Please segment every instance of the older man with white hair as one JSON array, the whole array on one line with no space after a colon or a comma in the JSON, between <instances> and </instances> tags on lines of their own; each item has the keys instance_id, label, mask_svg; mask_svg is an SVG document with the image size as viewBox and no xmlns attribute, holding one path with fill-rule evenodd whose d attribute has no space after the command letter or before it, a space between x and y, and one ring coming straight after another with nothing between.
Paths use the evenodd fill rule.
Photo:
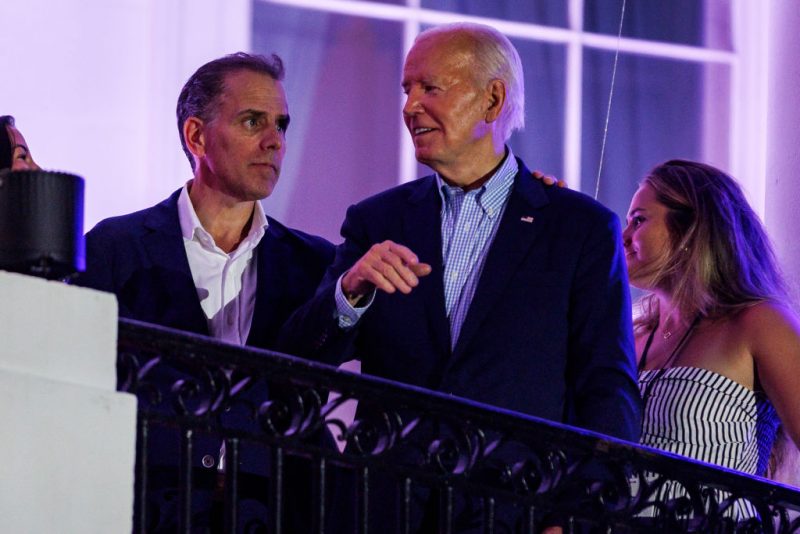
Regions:
<instances>
[{"instance_id":1,"label":"older man with white hair","mask_svg":"<svg viewBox=\"0 0 800 534\"><path fill-rule=\"evenodd\" d=\"M414 142L416 158L436 173L381 193L349 208L342 229L344 241L315 298L294 315L284 333L284 349L318 359L360 358L363 372L635 441L640 431L640 398L636 384L630 301L619 222L614 214L582 193L541 184L506 144L512 132L524 126L524 83L520 57L508 38L488 26L455 24L429 29L418 36L404 63L402 86L407 97L402 116Z\"/></svg>"}]
</instances>

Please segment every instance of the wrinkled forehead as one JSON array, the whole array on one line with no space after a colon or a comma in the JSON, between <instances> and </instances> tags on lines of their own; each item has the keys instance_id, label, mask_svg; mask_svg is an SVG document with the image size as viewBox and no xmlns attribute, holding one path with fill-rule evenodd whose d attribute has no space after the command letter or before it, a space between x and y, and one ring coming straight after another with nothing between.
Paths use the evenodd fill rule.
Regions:
<instances>
[{"instance_id":1,"label":"wrinkled forehead","mask_svg":"<svg viewBox=\"0 0 800 534\"><path fill-rule=\"evenodd\" d=\"M444 29L435 28L421 33L415 39L414 46L420 45L424 43L432 44L438 47L450 47L453 49L475 49L479 44L482 37L467 28L452 28Z\"/></svg>"},{"instance_id":2,"label":"wrinkled forehead","mask_svg":"<svg viewBox=\"0 0 800 534\"><path fill-rule=\"evenodd\" d=\"M223 103L236 107L273 108L280 108L281 112L286 112L288 108L286 96L282 83L268 74L255 71L242 69L226 74L223 83L222 90L216 99L215 104L219 105Z\"/></svg>"},{"instance_id":3,"label":"wrinkled forehead","mask_svg":"<svg viewBox=\"0 0 800 534\"><path fill-rule=\"evenodd\" d=\"M416 41L409 52L403 67L404 78L413 77L417 75L429 75L445 70L451 73L460 72L464 74L474 75L476 70L474 64L474 44L462 34L455 32L449 32L440 34L425 35Z\"/></svg>"}]
</instances>

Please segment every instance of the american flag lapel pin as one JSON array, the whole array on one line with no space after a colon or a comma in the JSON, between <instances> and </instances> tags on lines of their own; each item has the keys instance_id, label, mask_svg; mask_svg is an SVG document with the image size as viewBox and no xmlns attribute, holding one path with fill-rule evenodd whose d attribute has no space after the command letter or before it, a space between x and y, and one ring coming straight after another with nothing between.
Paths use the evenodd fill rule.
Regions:
<instances>
[{"instance_id":1,"label":"american flag lapel pin","mask_svg":"<svg viewBox=\"0 0 800 534\"><path fill-rule=\"evenodd\" d=\"M523 222L527 223L531 223L534 221L534 217L532 216L524 216L519 219Z\"/></svg>"}]
</instances>

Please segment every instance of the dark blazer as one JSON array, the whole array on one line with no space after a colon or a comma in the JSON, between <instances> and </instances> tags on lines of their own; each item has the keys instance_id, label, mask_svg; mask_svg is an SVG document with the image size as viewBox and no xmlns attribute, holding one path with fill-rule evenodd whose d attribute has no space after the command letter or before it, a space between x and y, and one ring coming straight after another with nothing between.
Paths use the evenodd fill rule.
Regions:
<instances>
[{"instance_id":1,"label":"dark blazer","mask_svg":"<svg viewBox=\"0 0 800 534\"><path fill-rule=\"evenodd\" d=\"M119 316L210 336L191 273L183 243L177 208L179 190L157 205L131 214L107 219L97 224L86 236L87 268L76 283L84 286L114 293L119 301ZM268 228L256 250L257 262L257 288L254 314L247 345L272 350L280 327L293 311L311 297L321 278L334 257L334 246L324 239L291 229L268 217Z\"/></svg>"},{"instance_id":2,"label":"dark blazer","mask_svg":"<svg viewBox=\"0 0 800 534\"><path fill-rule=\"evenodd\" d=\"M629 290L618 217L584 194L556 187L546 187L534 179L521 160L520 169L455 349L451 350L444 300L440 216L441 203L433 175L396 187L351 206L341 229L345 240L315 297L295 313L286 326L278 347L290 353L331 362L355 357L362 360L362 372L457 395L485 403L637 442L640 430L641 402L637 386ZM334 286L338 276L355 263L372 245L388 239L407 246L434 269L409 295L379 293L356 327L343 333L334 318Z\"/></svg>"},{"instance_id":3,"label":"dark blazer","mask_svg":"<svg viewBox=\"0 0 800 534\"><path fill-rule=\"evenodd\" d=\"M615 215L584 194L556 187L544 187L518 159L519 171L455 348L451 350L449 323L445 312L440 218L441 202L433 175L390 189L350 207L342 227L343 242L315 297L295 313L285 326L278 344L279 350L332 363L353 358L361 359L363 372L634 441L640 434L641 402L637 385L629 290L619 223ZM335 318L334 289L337 279L373 245L388 239L408 247L433 269L409 295L378 293L355 327L344 332ZM377 531L400 522L398 485L378 474L370 479L372 504L369 522ZM425 488L415 486L412 496L412 530L422 532L435 532L437 522L436 501ZM480 531L481 504L467 495L455 495L455 532ZM332 531L353 532L352 506L355 482L344 474L337 493L341 502L333 506L341 523ZM518 515L499 503L495 513L496 520L512 529Z\"/></svg>"},{"instance_id":4,"label":"dark blazer","mask_svg":"<svg viewBox=\"0 0 800 534\"><path fill-rule=\"evenodd\" d=\"M180 189L158 205L131 214L103 220L86 235L87 270L77 280L76 284L114 293L118 299L120 316L205 335L210 335L192 277L183 242L177 207ZM257 285L254 312L247 345L267 349L275 349L275 341L280 328L292 312L311 297L334 256L334 246L326 240L288 228L268 217L268 227L255 252L257 259ZM156 489L150 496L154 523L149 530L173 531L177 516L176 499L169 496L176 486L179 445L177 432L162 428L151 428L148 449L151 487ZM213 485L220 448L220 438L197 434L193 446L192 462L196 471L195 480L201 487ZM248 448L243 445L239 456L244 481L248 473L260 476L268 475L269 452L254 445ZM204 515L209 506L210 492L194 494L193 509ZM179 375L157 376L158 381L172 383ZM253 515L263 518L264 514L256 504ZM199 516L195 522L202 525L208 518ZM266 485L256 481L255 485L262 490Z\"/></svg>"}]
</instances>

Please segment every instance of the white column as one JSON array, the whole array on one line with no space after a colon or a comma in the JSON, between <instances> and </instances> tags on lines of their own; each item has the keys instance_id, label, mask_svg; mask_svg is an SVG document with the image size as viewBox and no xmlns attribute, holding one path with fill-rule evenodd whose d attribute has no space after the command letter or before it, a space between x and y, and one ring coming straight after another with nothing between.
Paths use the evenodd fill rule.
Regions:
<instances>
[{"instance_id":1,"label":"white column","mask_svg":"<svg viewBox=\"0 0 800 534\"><path fill-rule=\"evenodd\" d=\"M788 281L796 296L800 296L800 244L797 236L800 229L800 58L800 11L796 0L772 0L764 4L770 11L767 126L767 156L765 194L766 203L765 222Z\"/></svg>"},{"instance_id":2,"label":"white column","mask_svg":"<svg viewBox=\"0 0 800 534\"><path fill-rule=\"evenodd\" d=\"M132 527L136 425L136 399L132 395L115 392L116 372L117 305L114 295L0 271L0 427L3 436L0 440L0 531L17 533L72 532L90 533L131 532Z\"/></svg>"}]
</instances>

